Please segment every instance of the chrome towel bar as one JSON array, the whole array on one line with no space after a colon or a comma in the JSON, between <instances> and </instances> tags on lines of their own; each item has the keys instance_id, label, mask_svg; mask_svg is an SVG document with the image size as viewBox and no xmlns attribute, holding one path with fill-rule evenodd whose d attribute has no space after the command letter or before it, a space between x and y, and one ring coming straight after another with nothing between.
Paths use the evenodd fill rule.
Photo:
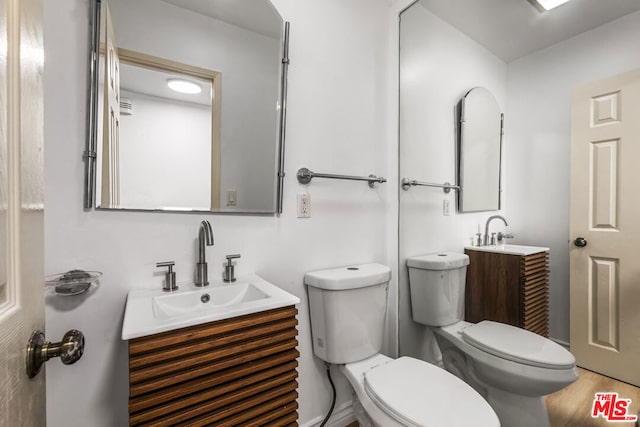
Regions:
<instances>
[{"instance_id":1,"label":"chrome towel bar","mask_svg":"<svg viewBox=\"0 0 640 427\"><path fill-rule=\"evenodd\" d=\"M417 181L418 180L411 180L407 178L403 178L401 182L401 187L402 185L403 190L407 191L410 187L415 186L422 186L435 187L442 188L445 193L450 193L451 189L456 190L461 190L461 187L457 185L453 185L447 182L443 184L430 183Z\"/></svg>"},{"instance_id":2,"label":"chrome towel bar","mask_svg":"<svg viewBox=\"0 0 640 427\"><path fill-rule=\"evenodd\" d=\"M312 171L306 168L302 168L298 170L297 175L298 182L302 184L306 184L310 183L313 178L338 179L346 180L367 181L369 186L374 189L376 183L384 183L387 181L385 178L374 175L369 175L368 177L364 177L345 175L330 174L318 173Z\"/></svg>"}]
</instances>

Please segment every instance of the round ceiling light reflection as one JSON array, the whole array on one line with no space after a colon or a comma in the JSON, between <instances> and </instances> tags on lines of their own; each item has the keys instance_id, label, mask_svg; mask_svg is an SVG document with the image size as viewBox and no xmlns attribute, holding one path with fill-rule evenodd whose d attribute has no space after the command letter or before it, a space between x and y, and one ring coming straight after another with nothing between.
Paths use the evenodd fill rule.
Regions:
<instances>
[{"instance_id":1,"label":"round ceiling light reflection","mask_svg":"<svg viewBox=\"0 0 640 427\"><path fill-rule=\"evenodd\" d=\"M201 86L195 82L181 79L169 79L167 82L168 87L173 90L177 92L188 94L196 94L201 92L202 90Z\"/></svg>"}]
</instances>

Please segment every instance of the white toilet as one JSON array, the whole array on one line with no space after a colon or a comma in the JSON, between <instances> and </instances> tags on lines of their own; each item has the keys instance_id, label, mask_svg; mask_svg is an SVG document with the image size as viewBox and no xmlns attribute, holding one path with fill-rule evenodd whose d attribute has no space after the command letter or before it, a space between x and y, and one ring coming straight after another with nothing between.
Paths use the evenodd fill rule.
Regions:
<instances>
[{"instance_id":1,"label":"white toilet","mask_svg":"<svg viewBox=\"0 0 640 427\"><path fill-rule=\"evenodd\" d=\"M413 319L422 325L432 326L442 354L445 368L468 383L488 401L498 415L503 427L539 427L550 426L543 396L562 389L578 379L574 355L552 341L529 331L505 324L489 321L483 321L476 324L463 321L465 292L466 270L469 260L467 255L456 253L440 253L410 258L407 262L410 284Z\"/></svg>"},{"instance_id":2,"label":"white toilet","mask_svg":"<svg viewBox=\"0 0 640 427\"><path fill-rule=\"evenodd\" d=\"M467 384L443 369L423 361L407 357L392 359L380 353L384 334L388 284L391 275L388 267L378 264L365 264L306 273L304 281L308 288L314 355L329 363L338 364L354 389L353 407L361 427L374 426L385 427L404 426L427 427L499 427L500 423L497 416L485 400Z\"/></svg>"}]
</instances>

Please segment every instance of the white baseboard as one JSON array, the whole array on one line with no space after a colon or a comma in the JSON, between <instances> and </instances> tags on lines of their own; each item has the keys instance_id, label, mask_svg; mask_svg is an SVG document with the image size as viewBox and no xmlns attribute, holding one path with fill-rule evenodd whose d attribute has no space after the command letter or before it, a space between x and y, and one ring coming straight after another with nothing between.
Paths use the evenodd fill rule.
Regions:
<instances>
[{"instance_id":1,"label":"white baseboard","mask_svg":"<svg viewBox=\"0 0 640 427\"><path fill-rule=\"evenodd\" d=\"M325 427L344 427L356 420L353 410L352 401L348 401L335 409ZM319 427L326 415L325 414L304 423L300 423L300 427Z\"/></svg>"}]
</instances>

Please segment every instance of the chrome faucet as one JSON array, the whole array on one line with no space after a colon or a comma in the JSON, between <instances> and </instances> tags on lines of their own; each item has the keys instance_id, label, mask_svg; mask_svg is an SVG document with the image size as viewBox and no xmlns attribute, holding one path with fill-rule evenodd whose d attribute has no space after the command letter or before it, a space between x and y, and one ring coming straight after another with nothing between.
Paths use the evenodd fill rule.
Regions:
<instances>
[{"instance_id":1,"label":"chrome faucet","mask_svg":"<svg viewBox=\"0 0 640 427\"><path fill-rule=\"evenodd\" d=\"M196 268L196 273L195 286L205 286L209 285L208 278L208 268L205 255L205 244L208 246L213 246L214 240L211 225L207 220L203 220L200 224L198 237L199 245L199 251L198 262Z\"/></svg>"},{"instance_id":2,"label":"chrome faucet","mask_svg":"<svg viewBox=\"0 0 640 427\"><path fill-rule=\"evenodd\" d=\"M509 225L508 221L503 216L499 215L493 215L488 218L485 225L485 232L484 237L483 246L488 246L489 244L489 228L490 222L494 219L499 219L503 221L506 227L507 226ZM495 240L494 238L492 244L495 244Z\"/></svg>"}]
</instances>

